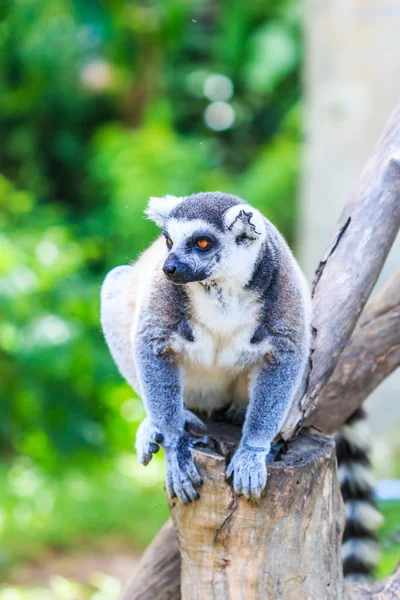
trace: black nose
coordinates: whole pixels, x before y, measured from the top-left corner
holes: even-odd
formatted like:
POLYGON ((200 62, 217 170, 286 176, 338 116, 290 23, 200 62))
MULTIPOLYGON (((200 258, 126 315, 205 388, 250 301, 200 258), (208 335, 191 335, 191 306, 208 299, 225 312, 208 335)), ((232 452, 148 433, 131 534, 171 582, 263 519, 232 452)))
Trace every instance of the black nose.
POLYGON ((176 266, 174 265, 169 265, 165 264, 163 267, 163 270, 166 275, 169 276, 173 275, 176 271, 176 266))

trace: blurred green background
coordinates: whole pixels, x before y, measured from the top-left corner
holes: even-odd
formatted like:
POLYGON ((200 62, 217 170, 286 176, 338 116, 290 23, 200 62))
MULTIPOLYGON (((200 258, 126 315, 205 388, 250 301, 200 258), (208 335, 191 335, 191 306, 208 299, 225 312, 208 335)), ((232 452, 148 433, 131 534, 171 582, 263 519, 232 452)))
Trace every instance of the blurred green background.
MULTIPOLYGON (((84 552, 111 544, 138 554, 168 516, 163 490, 163 459, 158 456, 147 469, 138 466, 133 451, 134 433, 144 414, 141 404, 117 372, 103 340, 99 322, 99 288, 108 269, 135 259, 157 234, 155 226, 142 218, 149 195, 184 195, 203 190, 224 190, 243 196, 272 219, 293 247, 296 218, 296 190, 299 171, 301 108, 300 64, 302 59, 301 14, 296 0, 156 1, 101 0, 12 0, 0 6, 0 353, 2 417, 0 421, 0 564, 3 582, 18 580, 18 568, 28 560, 43 561, 71 547, 84 552)), ((116 597, 117 581, 99 577, 84 588, 54 576, 46 592, 7 587, 0 593, 1 600, 24 598, 93 598, 104 600, 116 597)))

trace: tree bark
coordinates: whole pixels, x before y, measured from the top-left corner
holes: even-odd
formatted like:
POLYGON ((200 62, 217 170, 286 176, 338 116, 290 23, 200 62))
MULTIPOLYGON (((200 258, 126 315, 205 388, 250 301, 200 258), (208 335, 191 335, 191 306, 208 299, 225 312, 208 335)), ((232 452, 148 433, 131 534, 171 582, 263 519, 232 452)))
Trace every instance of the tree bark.
POLYGON ((378 385, 400 365, 400 269, 389 281, 384 288, 369 301, 351 338, 340 358, 339 362, 332 376, 320 396, 315 410, 308 420, 308 424, 313 425, 325 433, 333 433, 338 430, 378 385))
POLYGON ((400 104, 398 104, 387 124, 385 130, 361 176, 358 186, 346 204, 339 220, 338 229, 317 270, 313 286, 313 340, 309 372, 289 414, 282 432, 283 439, 290 439, 313 410, 320 394, 334 370, 344 348, 350 337, 380 272, 400 226, 400 104))
POLYGON ((399 600, 400 596, 400 563, 395 571, 391 576, 384 580, 366 584, 367 583, 356 583, 346 584, 346 591, 347 593, 346 600, 399 600))

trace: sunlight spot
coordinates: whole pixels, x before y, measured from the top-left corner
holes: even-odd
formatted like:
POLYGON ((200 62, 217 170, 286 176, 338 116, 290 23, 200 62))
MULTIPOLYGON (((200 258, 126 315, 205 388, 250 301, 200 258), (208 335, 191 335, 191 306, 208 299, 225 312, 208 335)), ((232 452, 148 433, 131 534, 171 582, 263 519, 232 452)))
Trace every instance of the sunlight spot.
POLYGON ((211 102, 206 109, 204 115, 204 119, 208 127, 216 131, 223 131, 231 127, 234 122, 235 118, 235 112, 232 106, 225 102, 211 102))
POLYGON ((208 98, 213 102, 220 101, 226 102, 232 97, 234 89, 232 81, 224 75, 218 74, 214 74, 207 77, 204 83, 204 95, 208 98))
POLYGON ((52 266, 56 262, 60 255, 60 250, 58 246, 54 242, 47 240, 43 240, 37 245, 35 252, 37 258, 40 263, 46 266, 52 266))
POLYGON ((60 345, 66 343, 72 336, 72 332, 70 327, 66 322, 56 315, 48 314, 36 320, 33 324, 30 338, 34 344, 43 346, 52 345, 60 345))
POLYGON ((143 407, 140 402, 136 399, 129 399, 122 404, 120 410, 121 415, 126 421, 131 422, 138 422, 144 419, 146 415, 143 407))

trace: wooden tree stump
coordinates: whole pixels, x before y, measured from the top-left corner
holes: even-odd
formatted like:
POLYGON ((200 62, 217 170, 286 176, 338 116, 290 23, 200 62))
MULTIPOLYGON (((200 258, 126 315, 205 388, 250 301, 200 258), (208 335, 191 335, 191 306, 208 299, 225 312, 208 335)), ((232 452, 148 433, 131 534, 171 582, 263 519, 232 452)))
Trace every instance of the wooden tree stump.
POLYGON ((204 482, 199 500, 187 506, 174 499, 170 504, 182 560, 181 593, 183 600, 209 599, 256 600, 267 598, 286 600, 340 600, 344 593, 341 558, 341 537, 344 524, 344 511, 336 471, 334 442, 329 438, 316 436, 307 431, 286 447, 269 466, 269 477, 266 490, 259 504, 255 505, 236 495, 225 477, 226 463, 236 444, 241 431, 219 426, 218 436, 211 435, 214 451, 208 448, 196 450, 196 463, 204 482))

